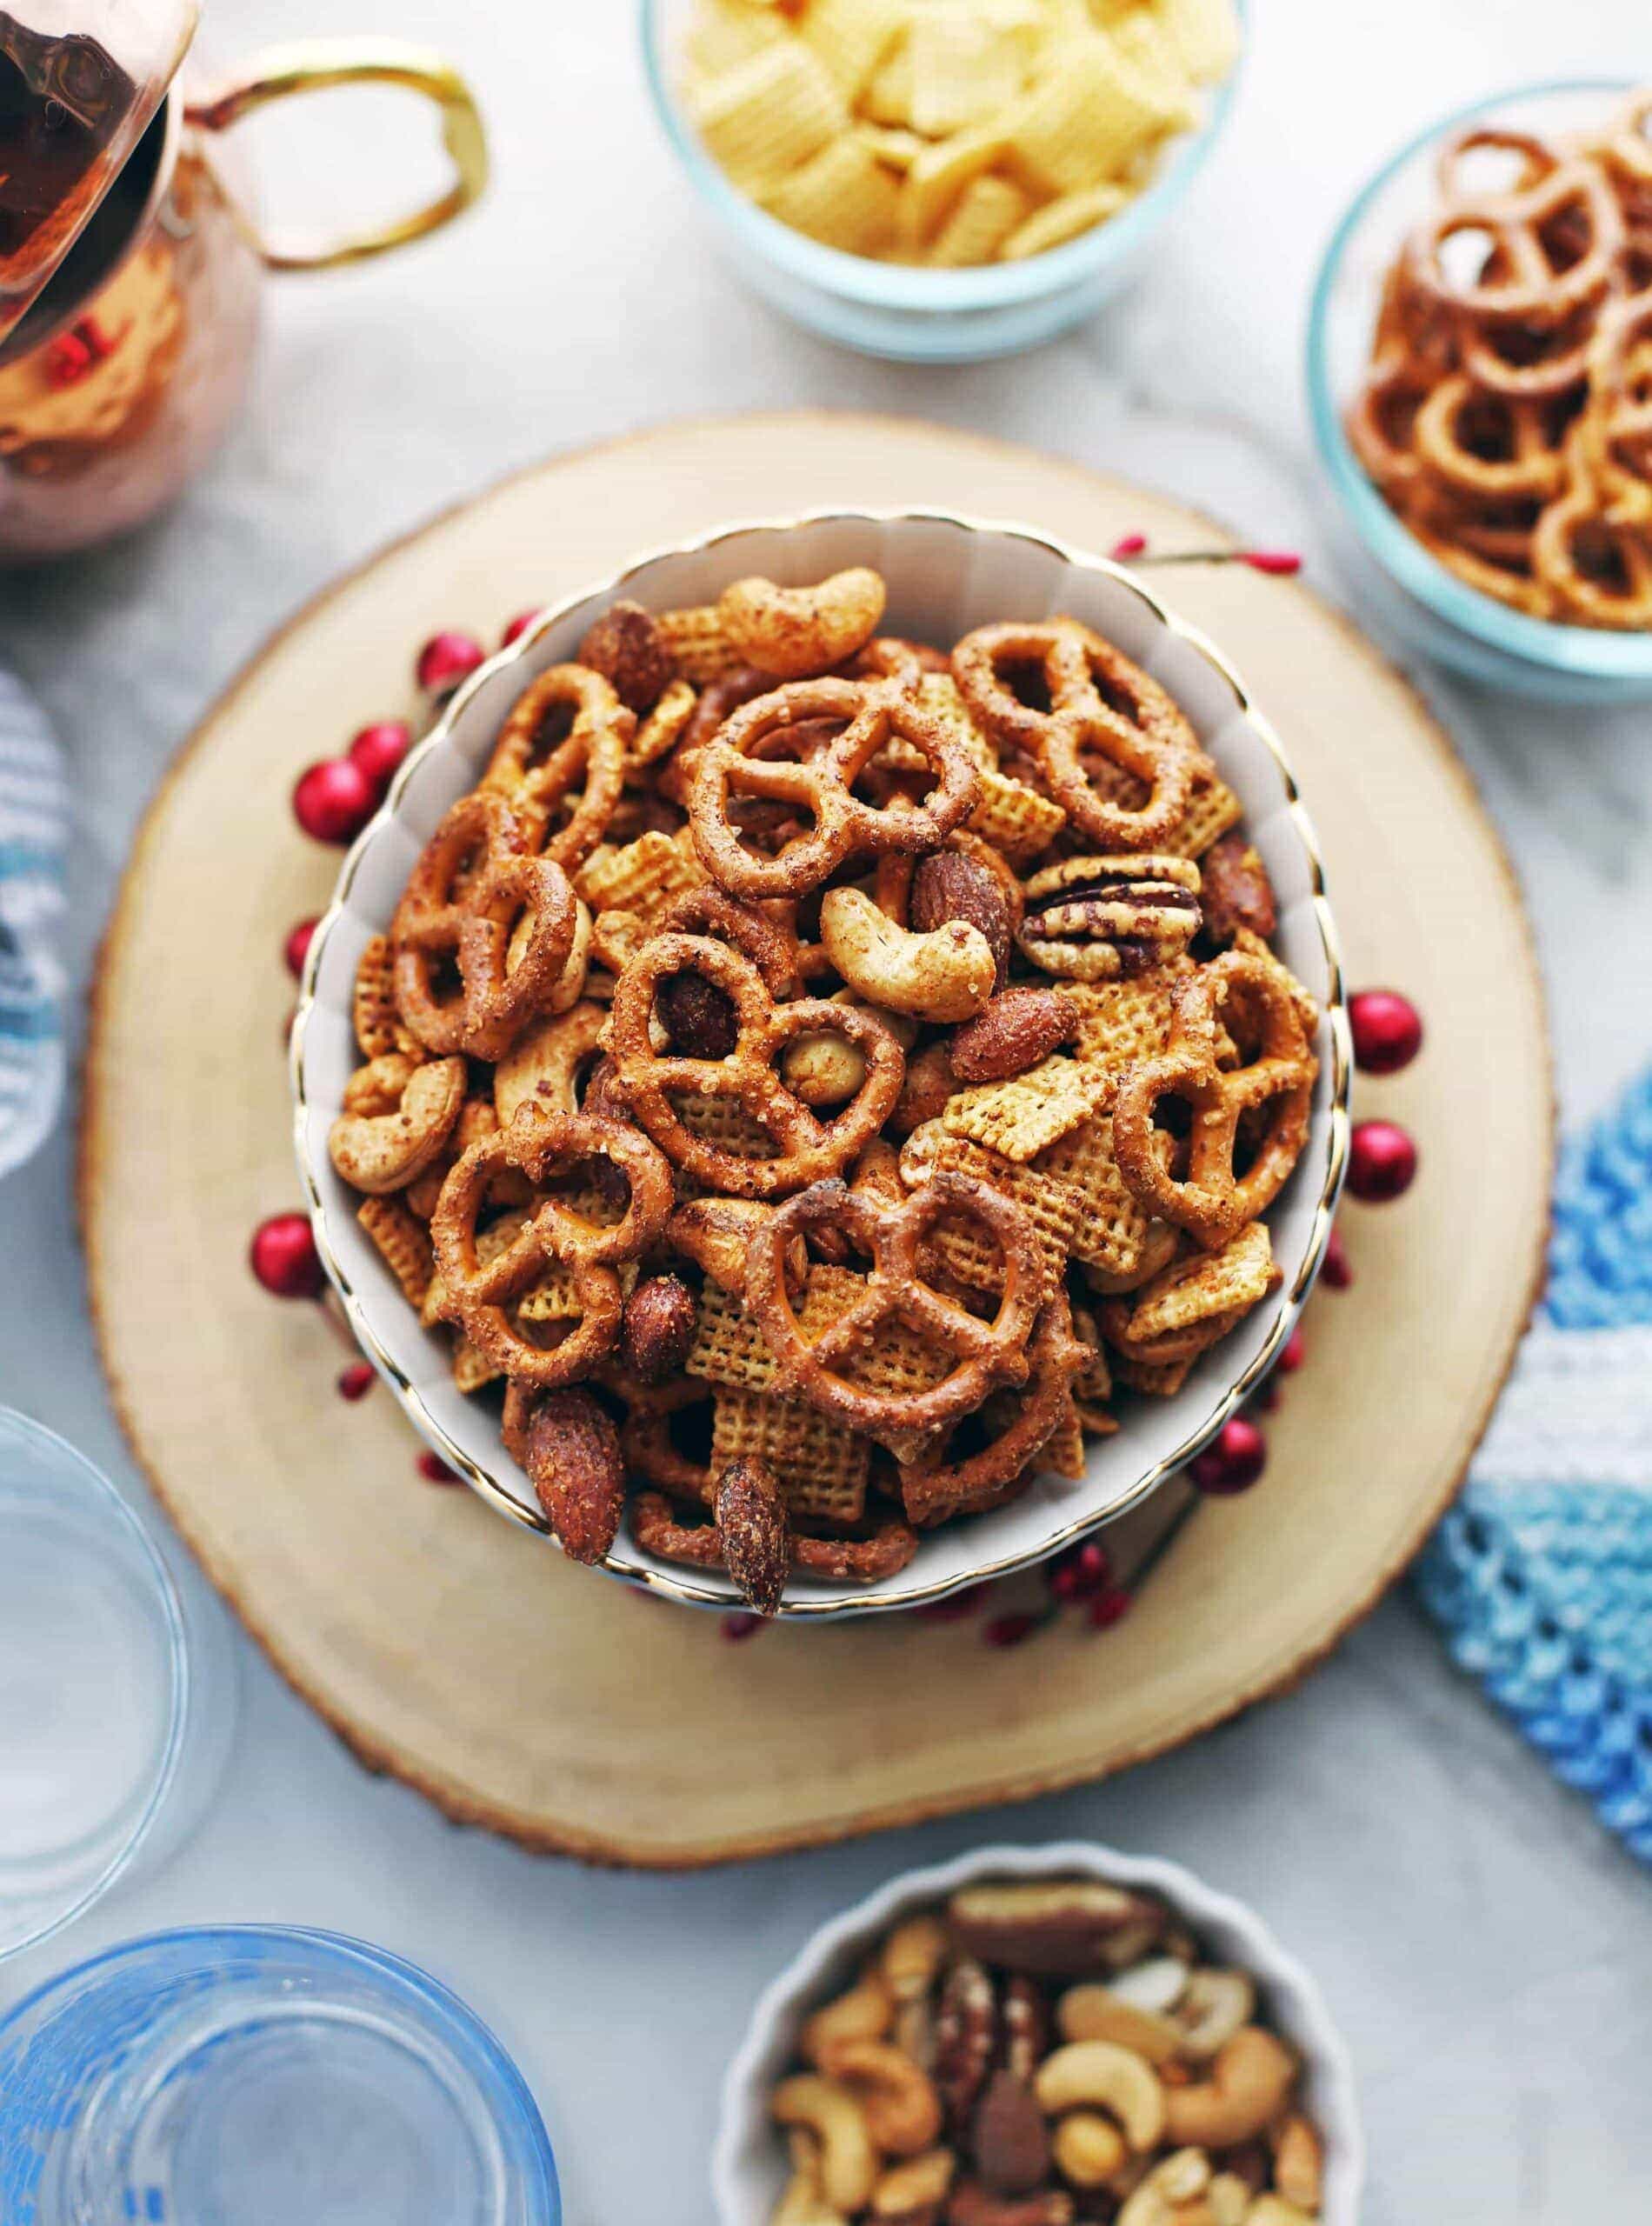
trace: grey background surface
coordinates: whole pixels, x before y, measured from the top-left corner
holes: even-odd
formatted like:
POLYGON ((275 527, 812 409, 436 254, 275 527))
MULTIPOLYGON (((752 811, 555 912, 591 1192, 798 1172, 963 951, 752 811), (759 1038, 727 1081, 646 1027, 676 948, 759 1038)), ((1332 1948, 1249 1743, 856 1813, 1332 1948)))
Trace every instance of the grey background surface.
MULTIPOLYGON (((484 210, 440 241, 374 268, 276 287, 253 405, 216 467, 166 521, 116 552, 26 578, 0 575, 0 648, 47 699, 71 757, 77 813, 69 936, 81 982, 136 818, 169 753, 235 669, 295 604, 386 537, 513 465, 672 415, 804 402, 921 414, 1055 448, 1193 498, 1268 542, 1320 550, 1298 377, 1302 314, 1317 252, 1341 205, 1375 163, 1423 120, 1496 83, 1647 65, 1640 0, 1256 0, 1260 23, 1233 124, 1148 281, 1094 326, 1029 359, 937 376, 862 362, 794 332, 740 292, 722 268, 646 110, 629 4, 565 1, 219 0, 208 30, 217 55, 324 28, 395 31, 445 46, 475 77, 493 130, 496 184, 484 210)), ((245 1723, 221 1801, 197 1841, 161 1877, 116 1897, 52 1949, 0 1971, 0 2008, 60 1963, 150 1926, 214 1919, 299 1920, 362 1933, 432 1966, 494 2020, 518 2053, 550 2123, 571 2218, 709 2220, 703 2175, 718 2079, 757 1988, 820 1919, 897 1869, 985 1839, 1084 1833, 1173 1855, 1253 1902, 1318 1973, 1354 2047, 1373 2146, 1371 2226, 1554 2226, 1639 2213, 1652 2178, 1652 1914, 1648 1883, 1455 1674, 1413 1608, 1395 1599, 1302 1690, 1194 1748, 1090 1792, 732 1872, 674 1880, 594 1874, 452 1830, 404 1789, 368 1779, 245 1645, 245 1723)), ((1564 1111, 1587 1116, 1652 1052, 1649 716, 1549 716, 1431 682, 1522 869, 1552 990, 1564 1111)), ((63 1137, 0 1192, 0 1396, 62 1430, 138 1496, 90 1350, 63 1137)), ((356 110, 262 119, 249 130, 270 202, 294 216, 394 205, 427 152, 423 120, 367 95, 356 110)), ((534 595, 503 582, 502 610, 534 595)))

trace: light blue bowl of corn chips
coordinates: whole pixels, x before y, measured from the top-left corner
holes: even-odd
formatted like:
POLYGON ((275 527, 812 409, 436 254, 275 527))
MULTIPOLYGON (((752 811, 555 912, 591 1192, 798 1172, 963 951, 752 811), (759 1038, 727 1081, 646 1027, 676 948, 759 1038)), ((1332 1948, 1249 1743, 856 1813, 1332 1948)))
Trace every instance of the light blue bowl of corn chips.
POLYGON ((649 83, 663 123, 736 269, 772 305, 822 336, 868 354, 924 363, 979 361, 1040 345, 1082 321, 1136 276, 1221 131, 1231 105, 1244 44, 1246 0, 641 0, 642 34, 649 83))

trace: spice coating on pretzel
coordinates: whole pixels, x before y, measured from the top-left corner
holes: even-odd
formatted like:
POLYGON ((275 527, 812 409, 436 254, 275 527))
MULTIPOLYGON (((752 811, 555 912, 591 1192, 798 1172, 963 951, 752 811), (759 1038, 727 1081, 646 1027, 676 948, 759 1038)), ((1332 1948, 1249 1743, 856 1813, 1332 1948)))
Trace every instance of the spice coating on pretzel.
POLYGON ((578 664, 555 665, 531 682, 507 716, 481 786, 506 795, 537 849, 556 863, 570 870, 583 862, 603 837, 623 792, 626 751, 636 723, 607 678, 578 664), (570 731, 539 755, 543 729, 559 709, 570 713, 570 731), (577 788, 577 798, 563 821, 557 813, 577 788))

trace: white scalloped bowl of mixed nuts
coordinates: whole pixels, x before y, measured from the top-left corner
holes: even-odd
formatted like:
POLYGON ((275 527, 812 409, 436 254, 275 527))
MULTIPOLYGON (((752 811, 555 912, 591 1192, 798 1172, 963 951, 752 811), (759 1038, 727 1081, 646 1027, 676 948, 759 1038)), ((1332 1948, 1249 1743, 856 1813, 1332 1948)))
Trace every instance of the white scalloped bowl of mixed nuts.
POLYGON ((1278 739, 1218 655, 1127 570, 1019 530, 933 514, 850 514, 736 529, 654 557, 562 606, 461 690, 351 853, 312 947, 292 1045, 297 1145, 321 1251, 358 1336, 423 1436, 494 1506, 584 1561, 690 1603, 819 1618, 916 1604, 1045 1557, 1140 1499, 1194 1456, 1267 1375, 1319 1267, 1346 1156, 1349 1047, 1339 966, 1315 839, 1278 739))
POLYGON ((1072 1842, 1039 1848, 992 1847, 900 1877, 821 1929, 764 1993, 725 2079, 711 2174, 720 2226, 1072 2226, 1087 2220, 1142 2226, 1357 2226, 1364 2146, 1350 2059, 1315 1983, 1249 1910, 1169 1862, 1072 1842))

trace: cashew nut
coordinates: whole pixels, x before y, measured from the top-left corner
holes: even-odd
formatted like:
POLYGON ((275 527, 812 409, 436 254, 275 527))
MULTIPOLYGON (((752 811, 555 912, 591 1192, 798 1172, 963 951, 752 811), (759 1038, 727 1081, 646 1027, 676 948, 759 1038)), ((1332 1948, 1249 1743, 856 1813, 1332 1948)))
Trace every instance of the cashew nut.
POLYGON ((1131 2149, 1141 2153, 1156 2146, 1165 2129, 1166 2094, 1154 2069, 1142 2057, 1112 2042, 1099 2039, 1072 2042, 1048 2056, 1034 2077, 1034 2094, 1046 2115, 1057 2116, 1087 2106, 1102 2106, 1117 2120, 1131 2149))
POLYGON ((843 570, 813 586, 787 590, 762 576, 736 581, 723 591, 717 607, 740 659, 783 680, 819 674, 854 655, 874 635, 883 611, 887 594, 883 578, 867 567, 843 570))
POLYGON ((1069 2041, 1104 2040, 1113 2042, 1157 2065, 1169 2062, 1180 2052, 1182 2032, 1169 2019, 1139 2008, 1103 1984, 1084 1983, 1067 1989, 1057 2004, 1057 2020, 1063 2036, 1069 2041))
POLYGON ((581 1064, 595 1054, 608 1016, 604 1007, 593 1002, 581 1002, 568 1010, 537 1018, 526 1028, 494 1069, 494 1103, 501 1126, 508 1126, 522 1103, 530 1099, 551 1111, 572 1113, 577 1110, 576 1084, 581 1064))
POLYGON ((933 1023, 957 1023, 972 1017, 991 1000, 997 966, 987 938, 974 926, 955 919, 924 935, 904 929, 883 912, 872 898, 856 888, 830 890, 821 906, 821 940, 832 963, 848 983, 870 1001, 933 1023))
POLYGON ((815 2012, 803 2024, 800 2036, 801 2053, 819 2068, 825 2049, 844 2041, 881 2040, 889 2030, 896 2002, 888 1983, 875 1964, 865 1969, 856 1985, 815 2012))
POLYGON ((1313 2226, 1316 2214, 1303 2211, 1275 2194, 1258 2196, 1245 2215, 1244 2226, 1313 2226))
POLYGON ((1108 1982, 1109 1991, 1137 2009, 1166 2017, 1176 2009, 1187 1989, 1189 1973, 1187 1961, 1174 1953, 1165 1953, 1135 1964, 1108 1982))
POLYGON ((1273 2177, 1278 2195, 1298 2209, 1312 2215, 1319 2211, 1322 2197, 1322 2149, 1317 2131, 1308 2118, 1295 2112, 1284 2119, 1273 2136, 1273 2177))
POLYGON ((1214 2226, 1245 2226, 1251 2203, 1251 2192, 1243 2179, 1233 2172, 1223 2172, 1212 2178, 1205 2197, 1214 2226))
POLYGON ((883 2152, 896 2156, 916 2156, 931 2147, 939 2136, 943 2121, 941 2103, 934 2086, 923 2071, 898 2049, 883 2040, 835 2040, 822 2049, 819 2060, 823 2071, 848 2089, 859 2103, 870 2136, 883 2152))
POLYGON ((1169 2089, 1165 2097, 1165 2133, 1176 2144, 1224 2149, 1243 2143, 1261 2133, 1284 2106, 1296 2076, 1296 2063, 1289 2049, 1271 2034, 1259 2027, 1246 2026, 1227 2041, 1218 2053, 1206 2081, 1169 2089))
POLYGON ((1202 2226, 1209 2217, 1209 2207, 1199 2201, 1210 2187, 1211 2173, 1208 2157, 1197 2148, 1180 2149, 1149 2172, 1119 2211, 1116 2226, 1194 2226, 1196 2220, 1202 2226))
POLYGON ((1256 2005, 1255 1987, 1248 1975, 1239 1970, 1204 1968, 1191 1973, 1176 2009, 1176 2021, 1181 2030, 1182 2053, 1196 2062, 1209 2061, 1254 2016, 1256 2005))
POLYGON ((803 2126, 816 2134, 820 2144, 820 2185, 826 2204, 837 2212, 851 2216, 868 2203, 878 2175, 878 2158, 863 2113, 849 2092, 826 2077, 802 2073, 783 2082, 771 2098, 770 2111, 776 2123, 787 2126, 803 2126))
POLYGON ((956 2172, 956 2159, 951 2149, 939 2147, 891 2168, 882 2175, 874 2189, 871 2202, 871 2216, 880 2220, 898 2222, 929 2214, 945 2200, 956 2172))
POLYGON ((420 1064, 402 1054, 390 1053, 370 1062, 353 1075, 343 1093, 343 1110, 330 1129, 329 1145, 333 1165, 343 1179, 367 1195, 385 1195, 407 1186, 440 1156, 460 1115, 466 1090, 466 1062, 455 1056, 420 1064))
POLYGON ((881 1957, 881 1972, 898 2003, 908 2002, 926 1994, 936 1977, 948 1951, 949 1936, 939 1918, 922 1915, 898 1926, 885 1941, 881 1957))
POLYGON ((1075 2111, 1059 2121, 1053 2136, 1053 2158, 1063 2178, 1075 2187, 1086 2190, 1105 2185, 1126 2165, 1129 2152, 1123 2136, 1111 2120, 1092 2111, 1075 2111))
POLYGON ((788 2136, 792 2161, 792 2175, 770 2219, 770 2226, 846 2226, 841 2214, 827 2204, 821 2185, 820 2145, 813 2135, 802 2128, 793 2129, 788 2136))

